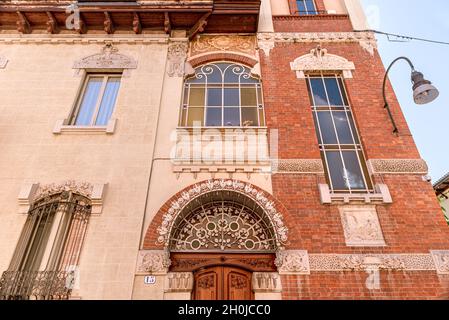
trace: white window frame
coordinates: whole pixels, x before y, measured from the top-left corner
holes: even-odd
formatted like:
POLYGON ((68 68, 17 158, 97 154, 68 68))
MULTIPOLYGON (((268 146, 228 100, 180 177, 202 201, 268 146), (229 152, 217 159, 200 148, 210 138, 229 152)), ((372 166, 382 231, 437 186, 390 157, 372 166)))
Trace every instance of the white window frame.
POLYGON ((374 193, 373 182, 367 170, 364 151, 361 142, 360 136, 355 121, 346 88, 344 82, 344 78, 338 73, 325 73, 321 72, 319 73, 306 75, 307 84, 312 105, 311 108, 318 132, 317 133, 320 137, 321 143, 319 142, 320 153, 322 154, 324 164, 326 168, 327 178, 330 184, 329 186, 332 193, 347 193, 351 194, 356 193, 374 193), (365 189, 353 189, 348 183, 348 189, 343 190, 335 189, 332 180, 332 176, 326 156, 326 151, 337 151, 339 152, 344 170, 346 171, 345 163, 342 152, 347 150, 356 152, 359 167, 361 171, 365 187, 365 189), (344 111, 348 120, 352 120, 353 128, 350 122, 348 123, 352 139, 355 142, 351 144, 341 144, 339 140, 338 134, 332 113, 332 106, 327 92, 327 88, 324 82, 324 78, 335 78, 339 90, 341 99, 344 104, 346 100, 348 105, 344 105, 342 111, 344 111), (318 108, 327 107, 325 106, 316 106, 310 79, 312 78, 320 78, 322 79, 327 101, 328 101, 328 110, 331 114, 331 118, 335 135, 337 141, 336 145, 325 144, 323 138, 319 120, 318 119, 318 108), (344 87, 342 89, 338 80, 339 78, 344 87), (327 149, 325 148, 331 145, 333 148, 327 149), (349 146, 352 148, 346 148, 343 146, 349 146), (362 160, 360 154, 361 154, 363 158, 362 160))
MULTIPOLYGON (((77 126, 76 121, 79 115, 80 108, 85 94, 88 83, 91 78, 99 77, 103 77, 103 81, 99 93, 91 120, 89 125, 81 125, 83 126, 100 127, 95 124, 96 123, 100 107, 103 100, 106 87, 107 83, 110 78, 119 78, 121 86, 122 73, 87 73, 84 78, 84 82, 82 87, 78 94, 76 106, 70 116, 69 121, 69 126, 77 126)), ((113 118, 117 101, 115 101, 113 108, 113 112, 110 118, 113 118)))

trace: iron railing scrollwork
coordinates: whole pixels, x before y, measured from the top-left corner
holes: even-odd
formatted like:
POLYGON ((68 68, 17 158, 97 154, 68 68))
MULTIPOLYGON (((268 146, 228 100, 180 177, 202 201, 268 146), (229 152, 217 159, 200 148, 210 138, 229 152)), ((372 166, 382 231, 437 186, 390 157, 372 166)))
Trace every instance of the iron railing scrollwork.
POLYGON ((5 271, 0 280, 0 300, 27 300, 31 299, 36 300, 64 300, 69 298, 73 287, 74 277, 74 271, 5 271))

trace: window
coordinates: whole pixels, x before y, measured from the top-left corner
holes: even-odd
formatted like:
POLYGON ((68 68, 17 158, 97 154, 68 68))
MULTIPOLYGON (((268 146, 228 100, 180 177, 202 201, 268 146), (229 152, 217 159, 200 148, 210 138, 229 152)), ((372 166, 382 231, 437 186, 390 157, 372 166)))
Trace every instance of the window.
POLYGON ((78 265, 80 255, 91 211, 90 201, 85 197, 69 192, 63 192, 38 201, 31 208, 8 270, 4 272, 0 281, 0 298, 15 299, 28 299, 32 297, 43 299, 68 298, 71 290, 70 283, 74 267, 78 265))
POLYGON ((315 0, 296 0, 297 8, 297 13, 300 15, 314 15, 318 14, 314 1, 315 0))
POLYGON ((338 75, 334 75, 328 76, 322 74, 318 76, 308 76, 308 85, 310 93, 311 102, 318 139, 322 157, 325 167, 328 181, 331 191, 336 192, 366 192, 372 190, 372 185, 366 168, 366 164, 360 141, 349 104, 342 78, 338 75))
POLYGON ((217 63, 213 64, 208 64, 197 68, 194 76, 186 80, 181 114, 180 125, 184 127, 200 126, 211 127, 257 127, 265 125, 261 85, 260 81, 251 75, 249 68, 242 65, 229 63, 217 63))
POLYGON ((75 111, 72 115, 70 122, 71 125, 80 126, 106 126, 114 110, 115 105, 120 85, 121 74, 88 74, 87 76, 75 111))

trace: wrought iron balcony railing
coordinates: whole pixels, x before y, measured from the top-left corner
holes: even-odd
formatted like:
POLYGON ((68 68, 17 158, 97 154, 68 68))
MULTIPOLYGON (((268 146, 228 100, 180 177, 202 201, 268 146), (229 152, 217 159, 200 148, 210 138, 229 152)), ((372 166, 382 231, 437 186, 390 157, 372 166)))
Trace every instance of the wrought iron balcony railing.
POLYGON ((65 271, 5 271, 0 280, 0 300, 65 300, 69 298, 72 290, 74 278, 74 273, 65 271))

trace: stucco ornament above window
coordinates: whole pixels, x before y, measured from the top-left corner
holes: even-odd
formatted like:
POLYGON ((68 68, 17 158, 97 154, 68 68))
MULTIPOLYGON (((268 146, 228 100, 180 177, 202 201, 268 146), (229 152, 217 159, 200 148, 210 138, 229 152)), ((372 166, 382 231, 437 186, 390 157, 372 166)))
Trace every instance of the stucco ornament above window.
POLYGON ((8 62, 8 61, 5 56, 0 55, 0 69, 2 69, 6 68, 6 66, 8 62))
POLYGON ((73 66, 73 69, 78 69, 78 71, 82 69, 104 69, 108 70, 115 69, 123 70, 124 74, 128 69, 137 69, 137 61, 132 58, 122 54, 118 54, 118 49, 114 47, 111 43, 107 43, 103 48, 101 53, 96 54, 85 57, 80 60, 76 61, 73 66))
POLYGON ((291 69, 296 72, 298 78, 303 79, 307 73, 317 72, 322 71, 343 71, 343 78, 352 78, 352 71, 356 69, 354 63, 340 56, 331 54, 328 53, 327 49, 320 48, 322 47, 317 45, 317 48, 310 51, 310 53, 302 56, 291 62, 291 69))

